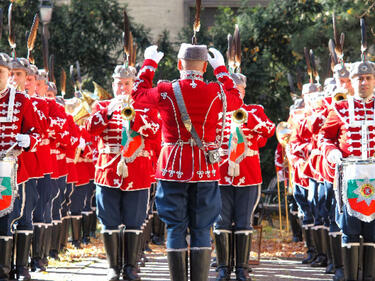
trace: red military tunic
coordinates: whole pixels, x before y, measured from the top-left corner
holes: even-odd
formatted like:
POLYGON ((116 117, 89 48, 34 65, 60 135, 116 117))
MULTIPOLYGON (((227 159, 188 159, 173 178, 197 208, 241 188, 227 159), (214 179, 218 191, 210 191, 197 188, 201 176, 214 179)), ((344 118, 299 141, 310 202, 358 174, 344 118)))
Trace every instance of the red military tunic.
POLYGON ((307 176, 303 173, 309 153, 309 139, 303 139, 303 135, 299 132, 302 128, 304 120, 306 116, 305 112, 301 110, 297 110, 291 113, 288 123, 292 125, 290 127, 292 132, 287 148, 287 154, 289 162, 293 171, 293 182, 305 188, 309 188, 309 181, 307 176))
POLYGON ((274 160, 276 173, 285 168, 284 166, 285 152, 281 144, 279 142, 275 151, 275 155, 274 160))
POLYGON ((333 183, 334 176, 335 172, 331 165, 328 162, 326 158, 322 152, 319 148, 319 133, 325 122, 329 112, 332 108, 333 104, 333 100, 332 97, 326 97, 321 101, 313 111, 314 111, 313 117, 311 121, 311 126, 310 130, 314 136, 314 144, 315 154, 320 156, 311 161, 312 163, 315 159, 315 164, 314 166, 320 177, 320 181, 324 180, 328 182, 333 183))
POLYGON ((157 120, 157 111, 151 108, 141 105, 136 102, 133 105, 136 113, 134 119, 131 123, 131 129, 141 135, 143 144, 141 150, 136 153, 134 160, 126 164, 128 168, 128 176, 124 178, 117 174, 117 166, 121 159, 122 149, 121 143, 122 139, 122 131, 126 121, 122 118, 120 109, 114 111, 111 118, 108 118, 108 106, 111 101, 103 101, 94 103, 93 115, 88 119, 86 126, 88 133, 99 136, 99 141, 98 145, 99 153, 95 173, 95 183, 102 186, 117 188, 127 191, 146 189, 150 188, 151 182, 152 165, 150 140, 156 137, 159 127, 157 120))
POLYGON ((32 103, 34 112, 35 112, 34 117, 35 115, 36 120, 39 124, 40 130, 40 136, 41 140, 37 146, 33 150, 23 151, 19 157, 20 161, 21 161, 27 165, 27 171, 29 179, 33 179, 42 178, 44 175, 44 167, 42 163, 39 159, 37 153, 43 140, 43 134, 46 129, 47 118, 37 108, 39 101, 37 97, 34 96, 29 98, 32 103))
POLYGON ((76 170, 78 171, 77 176, 77 181, 75 185, 76 186, 80 186, 88 184, 93 178, 94 180, 93 176, 95 172, 95 170, 93 162, 93 149, 92 151, 90 140, 91 142, 91 135, 87 132, 85 128, 80 126, 79 128, 80 132, 81 138, 83 138, 86 144, 84 149, 80 154, 77 162, 75 166, 76 166, 76 170))
MULTIPOLYGON (((156 178, 160 180, 183 182, 218 181, 220 178, 218 163, 212 164, 208 163, 204 153, 194 142, 190 133, 183 124, 171 82, 159 82, 156 88, 152 88, 152 83, 157 65, 153 60, 145 60, 136 80, 132 95, 136 101, 158 108, 162 122, 162 135, 163 143, 158 162, 156 173, 156 178)), ((198 135, 206 146, 205 151, 218 148, 218 142, 216 136, 216 126, 219 121, 219 113, 222 112, 223 106, 221 99, 221 89, 218 83, 206 83, 202 81, 203 77, 193 79, 182 79, 178 80, 187 111, 198 135)), ((239 108, 242 104, 238 91, 229 75, 225 66, 219 66, 214 72, 219 81, 223 84, 223 88, 227 101, 227 110, 231 111, 239 108)))
POLYGON ((375 106, 373 97, 366 102, 361 99, 359 99, 352 97, 348 97, 348 99, 335 103, 334 107, 329 113, 326 121, 320 132, 322 141, 320 146, 326 158, 332 149, 339 149, 344 157, 342 158, 352 157, 359 159, 366 159, 375 156, 375 120, 374 116, 375 112, 374 107, 375 106))
MULTIPOLYGON (((265 146, 265 141, 275 133, 275 125, 267 117, 262 106, 258 105, 243 105, 242 107, 248 114, 247 122, 242 124, 239 126, 245 138, 245 144, 247 147, 245 150, 245 156, 239 163, 239 175, 233 176, 228 175, 229 162, 228 153, 229 144, 231 133, 236 127, 236 125, 232 119, 232 112, 227 113, 224 137, 224 141, 222 147, 222 151, 223 161, 220 165, 220 170, 221 178, 219 184, 221 185, 244 186, 248 186, 260 184, 262 183, 262 179, 259 152, 259 147, 265 146)), ((219 132, 220 128, 216 131, 219 132)))
POLYGON ((37 110, 36 112, 39 117, 39 123, 41 127, 41 140, 37 148, 36 157, 39 163, 40 168, 43 174, 44 175, 52 173, 52 168, 53 168, 51 155, 50 150, 49 130, 51 121, 49 117, 49 107, 47 102, 41 97, 33 96, 33 104, 37 110))
MULTIPOLYGON (((15 91, 8 88, 5 92, 0 94, 0 152, 5 153, 16 141, 16 134, 30 134, 30 146, 28 150, 34 150, 40 140, 40 127, 36 117, 34 109, 30 99, 26 94, 15 92, 15 91), (10 97, 14 98, 12 107, 12 100, 10 97)), ((29 163, 25 163, 23 158, 21 156, 18 160, 17 183, 21 184, 29 179, 28 168, 29 163)), ((17 146, 16 150, 22 149, 17 146)))
POLYGON ((46 99, 49 105, 50 111, 50 115, 51 125, 49 133, 50 137, 51 145, 51 154, 53 161, 54 167, 53 172, 50 178, 57 179, 68 174, 68 166, 66 160, 66 148, 74 149, 78 146, 79 142, 79 133, 73 120, 72 117, 67 115, 63 106, 59 104, 53 99, 46 99))
POLYGON ((281 181, 286 180, 284 179, 289 179, 289 170, 290 166, 288 162, 286 164, 285 161, 288 161, 287 158, 285 150, 279 142, 275 151, 275 156, 274 160, 276 173, 278 173, 278 180, 281 181))
POLYGON ((300 127, 297 129, 297 133, 301 136, 300 140, 305 140, 308 144, 308 157, 306 160, 306 164, 303 169, 302 173, 309 178, 316 180, 318 182, 323 182, 323 178, 321 172, 320 165, 322 157, 321 151, 317 147, 318 138, 318 134, 312 132, 312 122, 316 121, 315 115, 319 115, 321 113, 317 110, 312 110, 306 117, 302 122, 300 127))

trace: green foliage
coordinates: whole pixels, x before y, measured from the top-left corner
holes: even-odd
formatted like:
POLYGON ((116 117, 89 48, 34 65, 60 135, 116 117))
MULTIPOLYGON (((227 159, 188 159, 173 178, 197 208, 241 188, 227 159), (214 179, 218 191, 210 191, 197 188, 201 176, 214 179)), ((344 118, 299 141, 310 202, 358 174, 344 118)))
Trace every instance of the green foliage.
MULTIPOLYGON (((85 80, 86 88, 93 89, 91 81, 95 81, 110 90, 111 76, 116 64, 122 63, 122 43, 123 21, 122 10, 116 0, 72 0, 70 5, 54 6, 52 20, 49 26, 51 36, 49 42, 49 53, 55 55, 55 74, 58 83, 60 71, 62 67, 69 73, 69 66, 76 61, 80 62, 82 76, 85 80)), ((25 32, 30 29, 34 15, 39 12, 39 1, 20 0, 16 1, 13 15, 17 34, 17 56, 21 57, 27 55, 25 32)), ((132 23, 132 29, 134 39, 138 46, 138 53, 141 54, 144 48, 150 45, 149 32, 141 25, 132 23)), ((0 4, 4 11, 3 27, 4 25, 3 36, 0 42, 1 50, 10 53, 10 49, 7 40, 7 11, 10 1, 0 0, 0 4)), ((41 28, 40 26, 34 53, 36 63, 40 68, 43 64, 41 46, 41 28)), ((72 96, 72 88, 69 82, 68 87, 68 96, 72 96)))

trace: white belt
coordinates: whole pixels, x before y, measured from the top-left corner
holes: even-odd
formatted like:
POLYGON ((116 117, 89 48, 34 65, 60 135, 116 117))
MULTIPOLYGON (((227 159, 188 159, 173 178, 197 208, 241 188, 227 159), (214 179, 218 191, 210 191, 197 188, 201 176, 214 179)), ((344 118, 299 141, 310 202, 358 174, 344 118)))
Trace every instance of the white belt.
MULTIPOLYGON (((258 151, 249 149, 247 152, 246 156, 249 157, 259 155, 259 152, 258 151)), ((220 156, 225 157, 223 156, 228 156, 228 149, 221 149, 219 150, 220 156)))
MULTIPOLYGON (((178 145, 183 146, 181 145, 187 144, 192 146, 196 146, 197 145, 194 140, 193 138, 188 139, 190 140, 185 141, 179 140, 173 143, 171 141, 170 143, 164 142, 163 141, 162 146, 173 146, 178 145)), ((216 144, 214 142, 206 143, 203 142, 203 145, 206 146, 215 146, 216 144)))
POLYGON ((56 149, 51 149, 50 152, 52 154, 57 154, 55 155, 60 154, 60 151, 56 149))
POLYGON ((103 148, 99 149, 99 153, 110 154, 117 154, 121 152, 121 147, 115 146, 106 146, 103 148))
MULTIPOLYGON (((99 153, 102 154, 120 154, 122 149, 123 148, 117 147, 108 147, 107 145, 107 147, 99 149, 99 153)), ((149 157, 151 156, 150 152, 146 150, 142 150, 137 156, 138 157, 149 157)))

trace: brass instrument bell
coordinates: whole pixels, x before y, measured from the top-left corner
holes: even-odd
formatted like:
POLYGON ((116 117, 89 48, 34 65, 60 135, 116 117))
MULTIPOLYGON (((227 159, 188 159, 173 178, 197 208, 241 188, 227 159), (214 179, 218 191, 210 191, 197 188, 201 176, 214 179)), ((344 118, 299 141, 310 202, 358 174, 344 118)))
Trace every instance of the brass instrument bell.
POLYGON ((248 117, 248 113, 245 109, 241 108, 239 108, 239 109, 233 112, 232 117, 233 121, 238 124, 243 124, 243 123, 247 122, 248 117))
POLYGON ((338 91, 334 94, 333 99, 336 102, 343 100, 346 100, 347 98, 347 92, 342 91, 338 91))
POLYGON ((283 121, 278 124, 276 128, 276 136, 278 141, 284 149, 286 147, 289 142, 289 141, 292 131, 289 127, 289 125, 287 122, 283 121))
POLYGON ((136 113, 133 106, 134 100, 132 100, 130 96, 125 96, 124 98, 124 102, 123 107, 121 111, 121 115, 124 120, 126 120, 130 121, 134 119, 136 113))

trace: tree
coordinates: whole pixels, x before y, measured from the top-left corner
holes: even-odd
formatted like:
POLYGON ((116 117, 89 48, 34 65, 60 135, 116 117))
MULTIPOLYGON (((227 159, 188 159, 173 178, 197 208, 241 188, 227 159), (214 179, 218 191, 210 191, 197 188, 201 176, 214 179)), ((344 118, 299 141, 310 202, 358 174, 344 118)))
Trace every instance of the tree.
MULTIPOLYGON (((86 80, 85 87, 92 89, 91 81, 95 81, 109 89, 111 84, 111 76, 116 64, 122 63, 122 43, 123 21, 122 10, 116 0, 72 0, 70 5, 54 6, 52 20, 49 27, 51 35, 49 42, 49 53, 55 55, 55 72, 58 79, 61 67, 68 72, 69 66, 76 61, 80 62, 82 74, 86 80)), ((26 41, 25 32, 30 29, 34 15, 39 12, 39 1, 23 0, 18 0, 15 4, 13 15, 17 34, 17 56, 26 56, 26 41)), ((131 27, 140 55, 144 48, 150 44, 148 31, 142 25, 131 23, 131 27)), ((37 66, 42 66, 41 39, 41 28, 40 28, 34 52, 37 66)), ((4 30, 0 45, 2 50, 9 52, 9 46, 7 42, 7 32, 4 30)), ((6 12, 10 1, 0 0, 4 11, 3 24, 6 28, 7 20, 6 12)), ((67 92, 72 95, 71 85, 67 92)))

